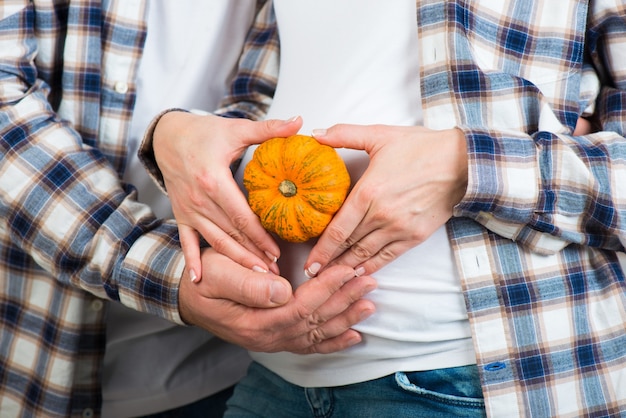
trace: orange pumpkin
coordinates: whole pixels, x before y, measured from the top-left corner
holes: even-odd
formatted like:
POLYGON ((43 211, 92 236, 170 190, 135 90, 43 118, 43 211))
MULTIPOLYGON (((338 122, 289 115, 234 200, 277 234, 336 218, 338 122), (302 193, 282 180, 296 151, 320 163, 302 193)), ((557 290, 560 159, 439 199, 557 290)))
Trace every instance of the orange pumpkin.
POLYGON ((303 242, 320 235, 344 201, 350 185, 350 178, 344 163, 334 148, 321 144, 309 136, 295 135, 287 138, 273 138, 259 145, 244 170, 243 183, 248 192, 248 201, 252 209, 259 217, 263 226, 283 239, 290 242, 303 242))

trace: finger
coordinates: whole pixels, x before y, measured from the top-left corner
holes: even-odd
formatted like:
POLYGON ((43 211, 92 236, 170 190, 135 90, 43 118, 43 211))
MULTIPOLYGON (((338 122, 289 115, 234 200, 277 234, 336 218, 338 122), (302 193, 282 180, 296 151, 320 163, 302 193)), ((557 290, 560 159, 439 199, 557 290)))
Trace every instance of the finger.
POLYGON ((362 341, 362 336, 356 330, 348 329, 343 333, 333 338, 330 338, 319 343, 300 350, 292 351, 296 354, 312 354, 316 353, 323 354, 327 354, 341 351, 358 344, 362 341))
POLYGON ((322 327, 311 330, 307 337, 305 347, 293 351, 299 354, 306 354, 317 353, 326 354, 346 349, 361 342, 360 333, 350 328, 371 316, 375 311, 374 305, 371 301, 363 299, 355 302, 342 314, 331 320, 322 327))
MULTIPOLYGON (((351 316, 346 316, 345 312, 366 295, 376 289, 377 283, 375 279, 370 276, 363 276, 359 277, 355 277, 346 283, 312 314, 308 322, 312 328, 320 328, 323 333, 324 339, 336 336, 343 332, 357 323, 361 320, 360 316, 361 311, 356 312, 351 316)), ((366 305, 361 308, 367 308, 369 304, 366 305)))
POLYGON ((248 130, 243 134, 244 142, 246 145, 258 144, 274 137, 286 137, 297 134, 301 127, 302 127, 303 121, 299 115, 285 120, 275 119, 271 119, 260 122, 252 122, 243 128, 248 130))
POLYGON ((214 252, 209 262, 203 262, 203 275, 204 279, 200 290, 205 297, 215 299, 226 299, 248 307, 257 308, 270 308, 283 305, 292 298, 292 288, 287 280, 274 274, 257 272, 238 265, 223 255, 214 252))
POLYGON ((216 224, 223 229, 231 236, 240 238, 239 242, 246 248, 252 251, 256 251, 265 254, 273 263, 280 257, 280 250, 277 244, 270 234, 262 225, 258 217, 251 209, 244 195, 234 181, 219 189, 218 203, 221 213, 217 214, 205 206, 204 210, 206 218, 211 217, 216 224))
POLYGON ((323 305, 321 309, 312 315, 309 324, 320 324, 311 329, 304 337, 304 352, 311 352, 328 353, 347 348, 352 345, 360 341, 353 341, 345 334, 352 327, 372 315, 376 309, 372 301, 361 298, 376 288, 376 283, 374 279, 368 276, 363 276, 351 280, 342 287, 340 292, 337 292, 329 302, 323 305))
POLYGON ((336 148, 348 148, 358 150, 363 150, 371 154, 380 145, 381 141, 386 141, 390 135, 390 131, 396 128, 383 125, 360 125, 338 124, 326 129, 314 129, 311 135, 321 143, 336 148))
MULTIPOLYGON (((242 231, 237 228, 231 223, 231 219, 221 209, 212 202, 207 202, 206 207, 210 209, 211 214, 211 221, 208 217, 199 219, 196 223, 199 232, 205 239, 216 251, 229 257, 245 267, 252 268, 261 268, 267 271, 268 269, 275 274, 281 274, 276 262, 278 257, 275 253, 280 254, 280 251, 274 251, 274 247, 265 251, 250 241, 250 238, 242 231)), ((263 229, 264 233, 268 235, 273 245, 276 245, 268 232, 263 229)))
POLYGON ((202 277, 202 270, 200 256, 200 246, 198 234, 193 228, 183 224, 178 224, 178 227, 180 242, 183 253, 189 276, 192 282, 199 282, 202 277))
POLYGON ((376 281, 368 276, 356 278, 353 270, 342 266, 337 266, 298 288, 294 297, 295 303, 290 305, 296 309, 291 315, 279 320, 288 327, 281 326, 276 329, 272 341, 284 340, 281 346, 287 351, 299 353, 305 353, 322 351, 329 352, 345 348, 359 342, 350 337, 351 333, 346 334, 351 327, 371 315, 375 309, 372 302, 361 298, 376 288, 376 281), (311 296, 318 299, 310 305, 306 305, 311 296), (313 305, 321 305, 311 313, 313 305))
MULTIPOLYGON (((334 259, 340 255, 354 243, 351 238, 362 220, 364 215, 362 211, 358 209, 359 205, 353 203, 355 199, 350 194, 345 202, 327 226, 311 250, 304 266, 304 272, 306 276, 310 278, 315 276, 320 270, 334 259)), ((361 237, 354 237, 358 240, 361 237)))
POLYGON ((344 266, 336 266, 336 267, 325 271, 314 279, 308 280, 295 290, 294 296, 298 302, 298 309, 296 313, 301 319, 310 319, 312 314, 316 311, 334 295, 339 291, 344 284, 356 277, 354 269, 344 266))
POLYGON ((371 274, 379 270, 412 248, 418 245, 418 242, 404 241, 396 241, 385 246, 377 253, 373 256, 369 258, 354 269, 361 274, 371 274))
MULTIPOLYGON (((389 244, 397 239, 392 231, 388 229, 383 229, 383 225, 365 227, 362 222, 353 234, 345 243, 350 243, 350 247, 332 260, 331 264, 341 264, 356 268, 376 256, 386 259, 387 263, 395 259, 399 255, 389 252, 389 244), (371 230, 367 235, 361 235, 360 231, 371 230)), ((367 274, 373 273, 373 270, 367 270, 367 274)), ((360 270, 359 274, 366 273, 360 270)), ((397 234, 402 231, 396 231, 397 234)))
POLYGON ((270 260, 268 256, 257 248, 250 245, 246 246, 247 238, 238 231, 233 228, 225 227, 221 227, 209 221, 203 220, 198 223, 199 231, 214 250, 228 257, 242 266, 258 271, 271 271, 277 274, 278 270, 274 259, 270 260))

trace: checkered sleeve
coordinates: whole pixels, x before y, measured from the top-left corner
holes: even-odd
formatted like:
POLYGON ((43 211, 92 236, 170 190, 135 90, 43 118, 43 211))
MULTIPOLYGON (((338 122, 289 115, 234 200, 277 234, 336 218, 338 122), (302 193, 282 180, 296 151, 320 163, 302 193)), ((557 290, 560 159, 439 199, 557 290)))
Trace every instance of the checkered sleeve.
POLYGON ((272 101, 276 86, 278 76, 279 54, 279 43, 278 34, 272 2, 268 0, 258 12, 253 26, 247 36, 237 72, 231 84, 229 91, 220 104, 219 108, 215 113, 222 116, 231 117, 247 118, 253 120, 259 120, 264 117, 272 101))
MULTIPOLYGON (((219 116, 234 118, 244 118, 252 120, 261 120, 267 112, 272 101, 278 77, 279 45, 278 36, 274 13, 271 1, 259 0, 257 13, 254 22, 247 35, 243 50, 239 60, 237 71, 228 91, 214 113, 219 116)), ((150 175, 160 189, 165 193, 165 187, 162 174, 156 162, 152 146, 153 135, 156 125, 162 114, 155 117, 151 122, 142 141, 138 152, 139 158, 150 175)), ((241 161, 237 160, 233 164, 231 168, 235 170, 241 161)))
MULTIPOLYGON (((0 238, 8 245, 17 246, 35 260, 37 264, 63 282, 88 291, 100 297, 121 301, 128 306, 178 322, 178 282, 182 273, 183 261, 177 237, 177 229, 175 223, 158 221, 147 207, 136 202, 135 191, 122 185, 109 160, 95 148, 85 145, 80 135, 65 121, 59 118, 50 103, 50 86, 39 77, 39 69, 34 66, 39 49, 33 33, 34 17, 33 3, 24 1, 23 6, 3 15, 0 25, 0 238)), ((92 17, 101 15, 98 9, 84 15, 92 17)), ((93 93, 95 98, 100 85, 95 82, 93 93)), ((88 35, 74 38, 89 41, 88 35)))
MULTIPOLYGON (((514 130, 463 128, 467 138, 470 167, 468 193, 455 210, 456 215, 470 217, 498 234, 529 246, 534 251, 545 254, 553 254, 571 243, 623 252, 626 242, 626 125, 626 2, 616 1, 591 2, 585 44, 586 52, 593 58, 593 65, 602 83, 593 118, 599 122, 600 131, 584 136, 574 136, 558 122, 548 105, 538 106, 539 118, 537 132, 523 133, 514 130)), ((574 123, 577 115, 585 111, 584 107, 572 115, 562 117, 574 123)), ((572 42, 570 52, 577 48, 572 42)))

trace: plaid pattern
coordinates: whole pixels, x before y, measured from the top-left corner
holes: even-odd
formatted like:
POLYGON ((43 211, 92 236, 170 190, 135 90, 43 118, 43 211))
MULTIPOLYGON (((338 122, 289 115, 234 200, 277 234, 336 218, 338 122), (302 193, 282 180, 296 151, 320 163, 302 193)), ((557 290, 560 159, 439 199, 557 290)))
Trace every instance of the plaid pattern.
POLYGON ((134 76, 145 37, 145 2, 124 0, 9 1, 0 2, 0 258, 0 416, 99 416, 100 399, 100 370, 104 346, 104 315, 106 308, 101 298, 119 300, 130 307, 180 323, 177 306, 177 285, 184 266, 175 223, 156 220, 149 208, 136 202, 134 190, 119 181, 125 162, 126 134, 135 96, 134 76))
MULTIPOLYGON (((421 92, 426 126, 437 130, 457 126, 465 132, 469 151, 469 186, 464 200, 455 208, 455 217, 449 221, 448 229, 462 282, 473 334, 488 415, 496 417, 529 416, 543 417, 626 416, 626 298, 624 277, 626 234, 626 139, 626 4, 622 1, 465 1, 423 0, 417 2, 421 66, 421 92), (580 137, 570 135, 579 115, 593 113, 600 132, 580 137)), ((249 62, 241 78, 234 82, 230 97, 224 101, 224 113, 232 110, 238 99, 251 97, 249 62)), ((259 71, 274 69, 266 61, 277 58, 275 40, 270 41, 265 55, 261 43, 248 51, 250 62, 260 61, 259 71)))

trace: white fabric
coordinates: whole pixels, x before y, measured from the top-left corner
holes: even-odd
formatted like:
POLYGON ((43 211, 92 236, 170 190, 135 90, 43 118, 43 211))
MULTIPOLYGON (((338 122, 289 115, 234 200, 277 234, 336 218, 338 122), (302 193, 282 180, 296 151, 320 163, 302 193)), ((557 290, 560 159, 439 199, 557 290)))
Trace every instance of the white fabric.
MULTIPOLYGON (((138 74, 138 95, 131 126, 129 153, 131 157, 124 180, 138 187, 140 201, 149 204, 159 217, 172 217, 169 201, 156 187, 136 157, 137 147, 151 119, 162 110, 171 107, 193 108, 213 110, 224 92, 239 55, 246 33, 254 16, 256 2, 252 0, 187 0, 183 1, 151 0, 149 4, 147 38, 138 74)), ((202 398, 232 385, 244 374, 250 359, 245 350, 228 344, 197 328, 176 326, 164 320, 128 309, 118 304, 110 304, 103 384, 103 416, 116 418, 141 415, 167 410, 202 398)))
MULTIPOLYGON (((313 0, 309 1, 275 0, 281 43, 280 81, 268 118, 285 118, 302 114, 304 121, 303 133, 309 133, 314 128, 326 128, 336 123, 414 125, 421 123, 415 0, 342 0, 313 0), (349 23, 342 16, 357 14, 349 23)), ((302 356, 285 353, 268 354, 252 353, 252 357, 290 382, 304 386, 336 386, 376 378, 401 370, 423 370, 472 364, 475 360, 467 316, 445 228, 441 228, 428 241, 406 253, 391 264, 374 274, 379 287, 369 296, 377 306, 376 314, 354 328, 363 333, 364 341, 356 347, 336 354, 302 356)), ((281 243, 280 273, 297 284, 304 280, 303 264, 313 243, 302 244, 281 243)), ((363 151, 338 150, 347 164, 354 183, 367 165, 368 157, 363 151)), ((248 150, 242 166, 249 160, 252 150, 248 150)))

